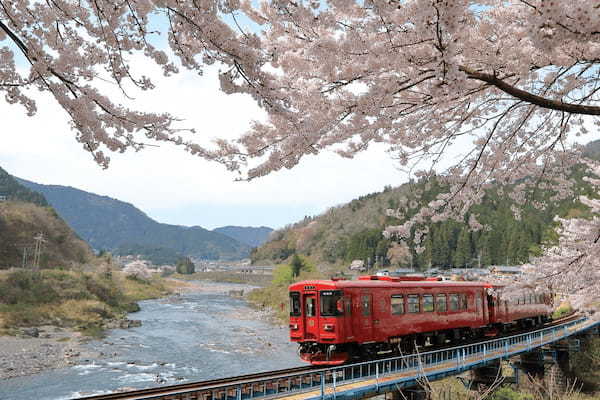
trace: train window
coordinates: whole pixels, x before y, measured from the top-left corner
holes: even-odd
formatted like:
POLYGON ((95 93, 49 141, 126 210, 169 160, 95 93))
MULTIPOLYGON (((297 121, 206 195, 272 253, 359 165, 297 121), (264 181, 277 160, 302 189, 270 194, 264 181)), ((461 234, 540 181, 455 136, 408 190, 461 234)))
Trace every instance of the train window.
POLYGON ((419 295, 408 295, 408 312, 411 313, 419 313, 420 311, 419 295))
POLYGON ((433 312, 434 310, 434 304, 433 295, 425 294, 427 295, 423 295, 423 311, 426 312, 433 312))
POLYGON ((306 316, 309 317, 313 317, 316 315, 315 304, 315 298, 313 297, 309 297, 307 298, 306 299, 306 316))
POLYGON ((397 315, 404 314, 404 299, 403 295, 392 295, 391 298, 391 314, 393 315, 397 315))
POLYGON ((343 315, 343 309, 341 301, 342 295, 342 291, 321 291, 320 296, 321 316, 334 316, 343 315))
POLYGON ((436 311, 441 312, 446 312, 447 310, 447 303, 446 294, 438 294, 436 297, 436 311))
POLYGON ((290 316, 299 316, 301 315, 301 311, 300 294, 299 292, 290 292, 290 316))
POLYGON ((450 294, 449 297, 449 310, 452 311, 457 311, 459 308, 459 303, 458 294, 450 294))
POLYGON ((459 294, 459 309, 462 310, 467 310, 467 295, 465 294, 459 294))
POLYGON ((371 314, 370 305, 371 299, 369 295, 363 295, 362 298, 362 313, 364 316, 368 316, 371 314))

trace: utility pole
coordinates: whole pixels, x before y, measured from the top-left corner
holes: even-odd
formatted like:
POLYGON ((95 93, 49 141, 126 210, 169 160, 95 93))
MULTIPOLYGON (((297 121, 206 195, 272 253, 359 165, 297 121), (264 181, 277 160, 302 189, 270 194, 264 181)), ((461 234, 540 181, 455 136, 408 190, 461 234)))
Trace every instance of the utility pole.
POLYGON ((35 242, 34 263, 33 268, 36 272, 39 268, 40 257, 41 255, 42 243, 47 241, 44 238, 44 237, 43 233, 39 233, 35 236, 34 237, 35 242))
POLYGON ((27 260, 27 246, 23 247, 22 268, 26 268, 27 260))

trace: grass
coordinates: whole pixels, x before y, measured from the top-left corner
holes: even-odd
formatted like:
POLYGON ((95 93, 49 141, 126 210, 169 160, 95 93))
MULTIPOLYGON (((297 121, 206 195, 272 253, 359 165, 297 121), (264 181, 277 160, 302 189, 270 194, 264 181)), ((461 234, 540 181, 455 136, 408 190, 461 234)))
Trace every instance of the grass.
POLYGON ((310 264, 306 258, 303 258, 304 267, 301 270, 299 276, 295 277, 292 274, 290 265, 284 264, 277 266, 274 272, 272 281, 269 285, 262 288, 253 290, 247 295, 247 299, 255 308, 264 309, 269 309, 276 320, 282 323, 286 323, 289 317, 289 297, 288 286, 294 282, 313 279, 323 279, 323 276, 314 265, 310 264))
POLYGON ((556 320, 573 312, 573 309, 570 303, 566 302, 561 303, 558 308, 554 311, 552 315, 552 319, 556 320))
POLYGON ((27 270, 16 270, 0 274, 0 333, 14 333, 21 327, 51 325, 76 329, 89 336, 98 337, 102 335, 104 321, 125 318, 128 312, 139 311, 137 301, 160 297, 169 294, 170 290, 159 277, 146 281, 129 278, 116 271, 105 273, 58 270, 42 270, 38 272, 27 270))

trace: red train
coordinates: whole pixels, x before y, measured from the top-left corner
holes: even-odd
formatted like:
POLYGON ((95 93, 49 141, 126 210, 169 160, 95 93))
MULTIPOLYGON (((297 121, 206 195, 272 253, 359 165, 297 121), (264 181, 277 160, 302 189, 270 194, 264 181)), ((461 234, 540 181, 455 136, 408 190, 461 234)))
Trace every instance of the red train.
POLYGON ((290 285, 290 340, 299 343, 299 352, 302 359, 316 365, 338 365, 354 359, 365 359, 411 351, 415 345, 422 346, 428 344, 437 345, 485 336, 495 336, 515 327, 524 328, 542 325, 549 319, 551 296, 527 292, 510 301, 498 300, 497 293, 503 288, 483 282, 459 282, 409 277, 363 276, 356 280, 320 280, 300 282, 290 285))

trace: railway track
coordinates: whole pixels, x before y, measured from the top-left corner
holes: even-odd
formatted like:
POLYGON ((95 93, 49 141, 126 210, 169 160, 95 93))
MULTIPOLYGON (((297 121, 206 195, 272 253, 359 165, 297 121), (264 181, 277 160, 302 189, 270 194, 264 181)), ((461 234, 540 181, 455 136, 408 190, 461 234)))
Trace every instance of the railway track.
MULTIPOLYGON (((157 387, 126 392, 118 392, 81 398, 78 400, 215 400, 240 399, 248 394, 252 395, 254 392, 273 393, 278 393, 300 389, 305 385, 308 390, 320 384, 322 379, 326 381, 331 379, 330 367, 303 366, 294 368, 257 373, 233 377, 161 387, 157 387), (311 371, 315 373, 306 374, 311 371)), ((547 323, 542 328, 548 328, 566 323, 581 318, 581 314, 573 313, 569 315, 547 323)), ((441 346, 428 346, 421 349, 426 352, 441 350, 454 347, 456 344, 441 346)), ((537 327, 532 329, 508 333, 497 338, 500 338, 542 329, 537 327)), ((489 338, 476 339, 463 344, 475 344, 489 340, 489 338)))

